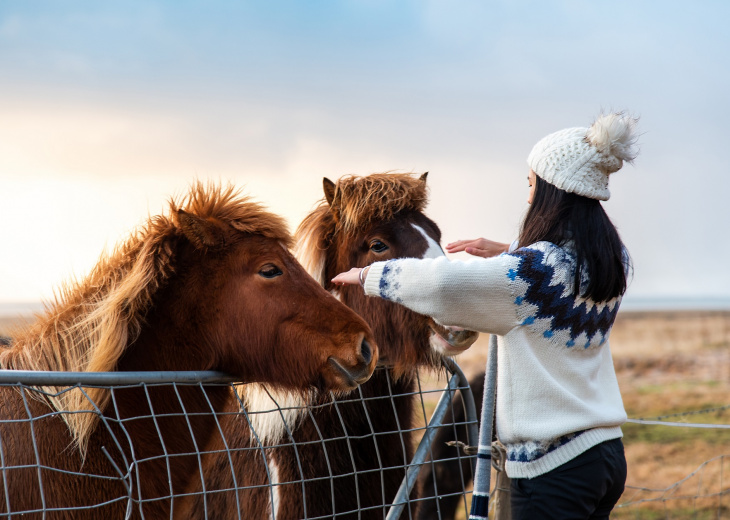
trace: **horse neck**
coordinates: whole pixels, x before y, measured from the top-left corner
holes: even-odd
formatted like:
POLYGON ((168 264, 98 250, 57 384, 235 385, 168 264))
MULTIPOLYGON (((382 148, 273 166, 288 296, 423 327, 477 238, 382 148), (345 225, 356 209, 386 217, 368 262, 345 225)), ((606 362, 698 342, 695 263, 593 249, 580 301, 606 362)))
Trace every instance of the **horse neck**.
POLYGON ((211 356, 208 362, 199 354, 203 349, 199 344, 200 340, 194 331, 190 329, 187 322, 181 322, 172 318, 174 311, 166 309, 164 305, 160 305, 145 317, 145 322, 135 340, 127 346, 117 365, 117 371, 160 371, 173 370, 178 371, 201 370, 207 370, 211 368, 214 362, 211 356))
MULTIPOLYGON (((208 443, 216 428, 214 414, 222 411, 230 395, 230 387, 213 385, 201 387, 197 385, 174 385, 170 384, 137 389, 117 391, 114 398, 115 408, 107 413, 122 419, 141 417, 146 419, 131 420, 124 426, 131 430, 130 439, 157 439, 162 435, 165 445, 164 450, 168 453, 191 453, 208 443), (165 418, 161 421, 151 419, 152 415, 165 418)), ((140 333, 136 341, 129 345, 118 366, 118 371, 124 372, 173 370, 177 371, 206 370, 210 368, 192 355, 200 350, 190 343, 189 332, 172 327, 159 315, 148 316, 147 324, 140 333)), ((142 456, 154 457, 163 454, 163 448, 154 440, 135 447, 135 451, 142 456)), ((170 459, 170 464, 184 465, 191 463, 190 457, 170 459)), ((181 474, 189 475, 181 469, 181 474)))
MULTIPOLYGON (((215 415, 223 411, 232 391, 228 385, 205 385, 168 384, 164 385, 119 389, 114 392, 113 406, 106 413, 122 421, 133 451, 128 455, 138 461, 143 461, 140 466, 140 497, 151 499, 184 493, 192 477, 199 471, 197 453, 211 443, 217 431, 215 415)), ((197 368, 183 359, 172 365, 163 353, 172 352, 175 356, 186 349, 183 343, 172 344, 175 338, 163 339, 159 334, 143 331, 120 362, 119 371, 178 370, 190 370, 197 368)), ((151 516, 163 518, 168 515, 167 501, 163 500, 151 505, 152 509, 163 508, 151 516)))
MULTIPOLYGON (((144 505, 145 516, 149 518, 169 518, 170 501, 164 497, 178 496, 186 492, 191 482, 199 472, 199 454, 211 443, 217 431, 213 409, 220 412, 229 394, 229 388, 225 386, 212 389, 193 386, 181 386, 163 385, 120 389, 115 391, 113 410, 106 415, 114 415, 111 428, 118 440, 119 438, 127 461, 136 463, 135 495, 148 502, 144 505)), ((99 426, 92 436, 91 442, 98 447, 104 445, 106 434, 99 426)), ((98 449, 93 457, 104 459, 98 449)))

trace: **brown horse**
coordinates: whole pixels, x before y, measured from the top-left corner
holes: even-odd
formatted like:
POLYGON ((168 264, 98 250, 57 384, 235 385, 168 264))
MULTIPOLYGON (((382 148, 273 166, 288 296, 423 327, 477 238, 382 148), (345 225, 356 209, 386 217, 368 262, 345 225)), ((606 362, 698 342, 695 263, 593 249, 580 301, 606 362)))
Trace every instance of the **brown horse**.
MULTIPOLYGON (((155 217, 110 254, 104 256, 84 281, 67 285, 33 326, 16 332, 12 344, 0 353, 0 365, 7 369, 66 371, 167 371, 222 370, 244 381, 258 381, 299 392, 351 390, 369 378, 378 354, 366 322, 313 281, 287 249, 292 241, 283 220, 240 195, 231 187, 215 187, 196 183, 180 203, 172 201, 169 214, 155 217)), ((175 497, 185 489, 190 476, 200 471, 196 447, 206 445, 217 428, 216 416, 230 400, 231 385, 134 385, 119 389, 79 386, 64 390, 21 387, 0 387, 0 512, 40 518, 125 518, 125 514, 149 519, 169 518, 175 497)))
POLYGON ((380 350, 382 368, 377 369, 371 379, 356 392, 344 395, 320 394, 318 404, 303 410, 301 398, 268 385, 246 385, 241 394, 247 410, 247 419, 230 415, 223 427, 230 450, 226 450, 221 442, 211 448, 215 462, 206 463, 205 489, 216 491, 203 496, 201 482, 193 491, 194 501, 182 516, 190 518, 258 518, 295 519, 310 518, 384 518, 413 455, 412 426, 418 367, 441 367, 441 356, 459 353, 476 341, 476 332, 448 330, 406 308, 378 298, 367 298, 360 287, 335 287, 330 281, 333 276, 350 268, 397 257, 421 257, 443 255, 438 226, 423 213, 427 200, 426 174, 419 178, 405 174, 375 174, 364 177, 343 177, 336 184, 324 179, 325 200, 301 223, 297 233, 299 259, 322 285, 364 318, 372 328, 380 350))

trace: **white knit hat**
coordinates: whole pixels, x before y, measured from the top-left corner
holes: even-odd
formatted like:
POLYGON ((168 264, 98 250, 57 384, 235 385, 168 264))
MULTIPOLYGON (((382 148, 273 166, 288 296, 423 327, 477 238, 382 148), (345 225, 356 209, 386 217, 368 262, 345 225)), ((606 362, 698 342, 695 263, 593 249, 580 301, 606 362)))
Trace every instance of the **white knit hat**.
POLYGON ((638 156, 636 129, 637 119, 623 113, 613 113, 599 116, 590 128, 569 128, 550 134, 542 139, 534 146, 527 159, 530 168, 545 181, 565 191, 598 200, 608 200, 610 196, 608 185, 609 175, 621 169, 624 160, 630 162, 638 156))

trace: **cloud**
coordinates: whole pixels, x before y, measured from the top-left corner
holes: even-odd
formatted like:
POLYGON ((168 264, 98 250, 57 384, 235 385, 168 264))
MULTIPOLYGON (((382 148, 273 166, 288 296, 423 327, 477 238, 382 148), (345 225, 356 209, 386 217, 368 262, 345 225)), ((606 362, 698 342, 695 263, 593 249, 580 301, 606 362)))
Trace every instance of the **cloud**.
MULTIPOLYGON (((730 221, 725 197, 730 190, 724 156, 730 71, 726 65, 730 34, 724 28, 730 5, 705 2, 683 5, 628 2, 592 3, 569 1, 532 2, 414 1, 400 2, 217 2, 213 5, 168 2, 84 3, 7 3, 0 6, 0 67, 4 73, 0 89, 0 178, 4 193, 12 193, 14 214, 27 214, 30 233, 13 233, 16 246, 42 276, 61 269, 79 270, 93 262, 104 242, 113 242, 149 210, 158 211, 166 197, 184 189, 192 178, 232 179, 291 220, 292 227, 321 195, 321 178, 389 170, 430 172, 432 200, 428 213, 440 223, 446 240, 482 235, 505 241, 513 238, 525 207, 525 155, 544 134, 569 126, 588 125, 601 108, 629 109, 641 116, 642 156, 612 180, 613 197, 606 206, 634 255, 638 271, 631 290, 644 295, 664 291, 726 294, 730 287, 721 259, 730 256, 730 245, 720 237, 720 223, 730 221), (49 221, 58 222, 51 245, 26 239, 44 234, 49 221), (46 187, 72 203, 77 212, 53 198, 37 196, 46 187), (85 219, 93 219, 94 228, 75 233, 85 219)), ((37 293, 36 276, 0 288, 0 298, 37 293)), ((4 272, 16 272, 24 261, 16 256, 4 272)))

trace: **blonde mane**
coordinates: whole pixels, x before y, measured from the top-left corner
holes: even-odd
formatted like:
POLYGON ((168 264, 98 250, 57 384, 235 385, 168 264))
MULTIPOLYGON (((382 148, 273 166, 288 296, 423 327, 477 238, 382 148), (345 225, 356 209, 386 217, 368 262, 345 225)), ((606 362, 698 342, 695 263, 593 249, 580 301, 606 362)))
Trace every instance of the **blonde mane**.
MULTIPOLYGON (((157 292, 175 272, 175 242, 181 234, 177 219, 178 210, 226 223, 240 232, 258 234, 277 239, 289 248, 293 242, 283 219, 266 211, 259 205, 242 196, 230 185, 223 187, 195 182, 187 195, 178 202, 170 200, 169 214, 151 217, 125 241, 108 253, 104 253, 97 264, 83 280, 73 280, 63 285, 34 324, 24 330, 15 331, 13 345, 0 354, 0 367, 7 369, 96 372, 114 371, 127 346, 137 338, 144 324, 147 311, 154 305, 157 292)), ((85 393, 78 389, 57 393, 58 389, 43 389, 50 392, 43 397, 56 411, 63 412, 62 417, 83 454, 99 417, 94 413, 72 413, 105 409, 110 399, 110 390, 100 388, 86 388, 85 393)))
POLYGON ((425 180, 409 174, 387 173, 377 173, 362 177, 352 175, 338 178, 331 206, 326 200, 320 201, 319 205, 301 222, 295 234, 296 240, 296 256, 310 275, 314 277, 321 285, 325 285, 324 274, 327 248, 331 240, 336 234, 341 233, 351 236, 358 230, 380 221, 388 221, 403 210, 424 211, 428 201, 428 192, 425 180))

